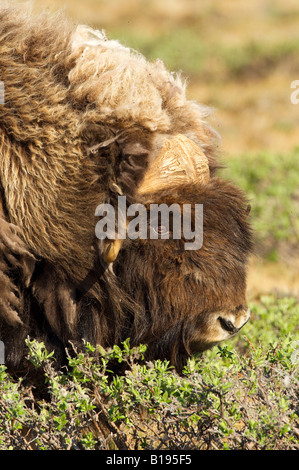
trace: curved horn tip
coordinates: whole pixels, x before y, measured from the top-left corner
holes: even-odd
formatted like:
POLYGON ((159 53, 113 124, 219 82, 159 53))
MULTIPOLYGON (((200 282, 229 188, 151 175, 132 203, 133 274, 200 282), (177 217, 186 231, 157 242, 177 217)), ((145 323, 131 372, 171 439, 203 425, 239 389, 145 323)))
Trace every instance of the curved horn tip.
POLYGON ((207 183, 210 177, 209 162, 202 150, 196 143, 184 135, 179 134, 165 141, 160 152, 150 166, 145 175, 143 181, 138 189, 138 193, 142 194, 180 184, 196 182, 203 184, 207 183))

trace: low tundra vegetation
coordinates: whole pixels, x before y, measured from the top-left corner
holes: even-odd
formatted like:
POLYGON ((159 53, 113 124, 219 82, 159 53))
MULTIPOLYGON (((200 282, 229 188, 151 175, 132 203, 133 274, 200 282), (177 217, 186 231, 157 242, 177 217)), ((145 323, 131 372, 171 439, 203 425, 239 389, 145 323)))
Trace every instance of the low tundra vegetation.
POLYGON ((42 343, 27 340, 28 357, 38 378, 29 384, 27 377, 17 378, 11 377, 4 366, 0 366, 0 449, 134 449, 184 449, 259 449, 299 449, 298 389, 299 377, 298 365, 299 357, 298 304, 294 298, 277 298, 268 296, 251 305, 252 320, 244 329, 244 334, 227 343, 215 348, 200 356, 190 358, 180 375, 165 361, 145 362, 143 358, 146 348, 144 344, 132 349, 129 339, 108 351, 86 344, 85 351, 68 358, 68 367, 58 372, 55 368, 55 359, 51 351, 47 351, 42 343))

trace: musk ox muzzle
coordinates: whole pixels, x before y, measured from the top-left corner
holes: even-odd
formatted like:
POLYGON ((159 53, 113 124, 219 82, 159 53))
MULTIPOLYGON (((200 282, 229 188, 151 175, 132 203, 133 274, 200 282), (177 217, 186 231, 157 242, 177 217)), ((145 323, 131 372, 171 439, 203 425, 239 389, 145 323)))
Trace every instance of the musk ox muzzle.
POLYGON ((247 307, 241 306, 234 311, 230 311, 214 312, 208 315, 204 322, 202 318, 201 324, 194 332, 194 336, 190 342, 190 351, 193 353, 201 352, 214 346, 225 340, 229 339, 238 333, 248 321, 250 318, 250 309, 247 307))

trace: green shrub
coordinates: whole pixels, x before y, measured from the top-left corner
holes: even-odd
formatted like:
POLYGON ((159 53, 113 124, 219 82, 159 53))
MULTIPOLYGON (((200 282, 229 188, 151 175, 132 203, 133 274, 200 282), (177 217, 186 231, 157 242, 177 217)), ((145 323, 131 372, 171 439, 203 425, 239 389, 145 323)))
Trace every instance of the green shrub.
POLYGON ((27 340, 28 357, 38 372, 42 370, 47 394, 42 396, 38 391, 41 385, 27 386, 24 378, 17 380, 9 376, 3 365, 0 370, 0 449, 185 449, 298 449, 298 361, 299 357, 298 305, 293 298, 264 297, 262 301, 251 305, 253 319, 246 327, 246 335, 213 349, 198 357, 190 357, 181 375, 177 374, 167 361, 144 362, 145 345, 131 349, 129 340, 109 351, 86 344, 86 351, 69 358, 69 369, 57 371, 54 367, 55 358, 45 350, 44 345, 27 340), (122 373, 115 374, 112 369, 118 364, 125 367, 122 373))

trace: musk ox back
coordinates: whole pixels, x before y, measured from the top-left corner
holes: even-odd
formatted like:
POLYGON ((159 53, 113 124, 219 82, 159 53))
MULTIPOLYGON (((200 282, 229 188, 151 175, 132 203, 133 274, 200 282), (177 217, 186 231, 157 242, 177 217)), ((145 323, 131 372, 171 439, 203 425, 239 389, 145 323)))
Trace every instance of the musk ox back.
POLYGON ((251 243, 247 204, 241 190, 216 176, 218 137, 206 122, 209 110, 186 99, 184 87, 180 77, 168 72, 161 61, 147 62, 143 56, 105 37, 103 33, 84 26, 75 27, 60 15, 43 14, 33 17, 27 9, 0 6, 0 79, 4 85, 4 100, 0 107, 0 181, 1 185, 0 228, 0 340, 5 343, 6 365, 19 369, 24 363, 24 340, 28 336, 44 341, 49 349, 55 349, 58 363, 62 361, 68 344, 79 344, 85 340, 108 347, 130 337, 132 344, 144 343, 148 344, 148 358, 168 358, 178 369, 189 354, 204 350, 235 334, 250 318, 246 302, 246 265, 251 243), (148 215, 154 205, 174 206, 167 228, 158 220, 146 219, 145 237, 131 236, 126 229, 132 220, 129 210, 122 227, 118 224, 115 235, 97 238, 95 228, 99 220, 96 208, 106 204, 118 210, 119 197, 125 197, 127 209, 138 203, 148 215), (187 206, 193 230, 197 222, 197 205, 202 207, 203 242, 195 249, 186 249, 187 238, 174 236, 174 225, 187 206), (119 235, 124 228, 126 237, 119 235))

